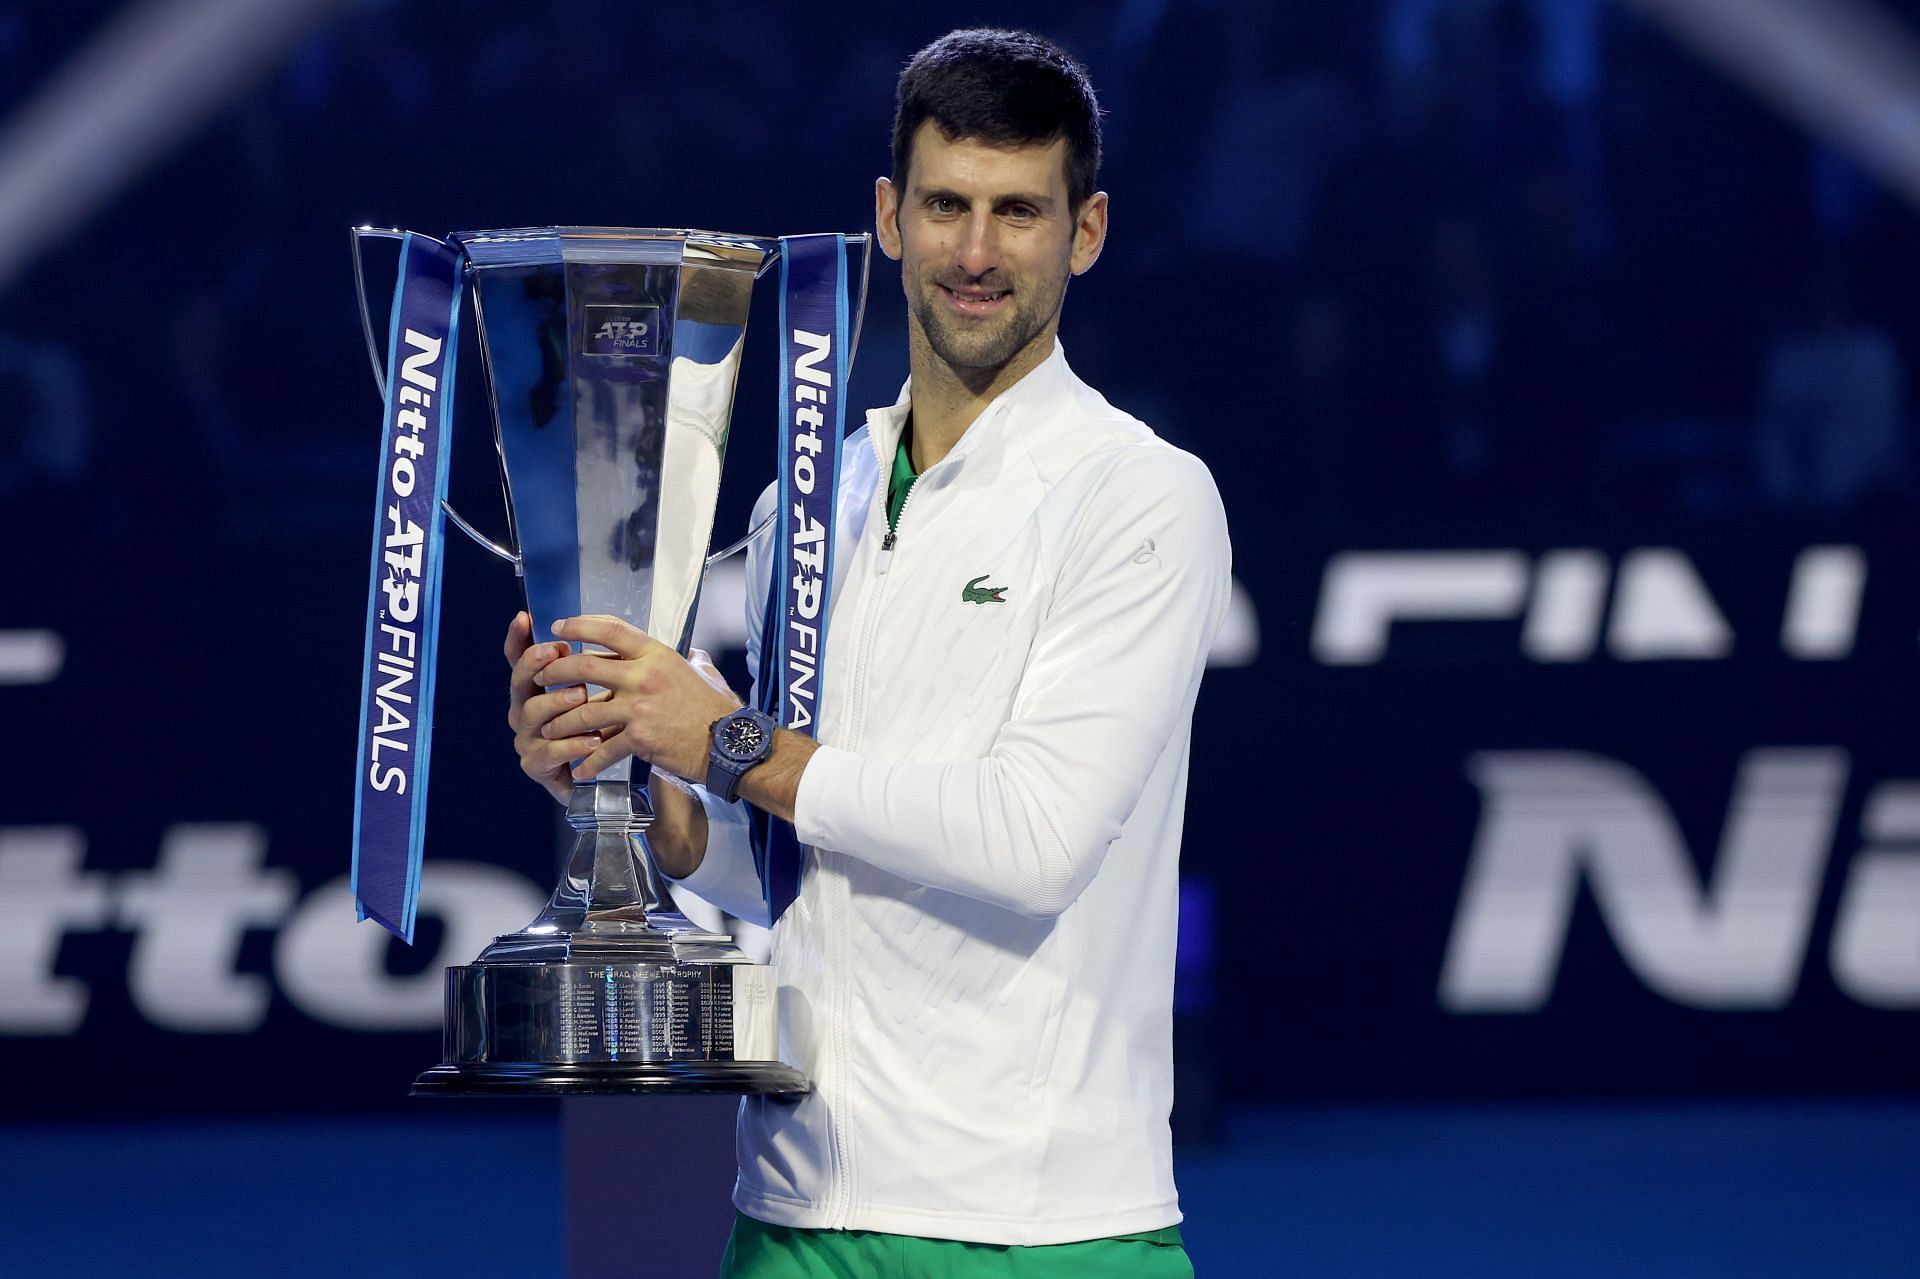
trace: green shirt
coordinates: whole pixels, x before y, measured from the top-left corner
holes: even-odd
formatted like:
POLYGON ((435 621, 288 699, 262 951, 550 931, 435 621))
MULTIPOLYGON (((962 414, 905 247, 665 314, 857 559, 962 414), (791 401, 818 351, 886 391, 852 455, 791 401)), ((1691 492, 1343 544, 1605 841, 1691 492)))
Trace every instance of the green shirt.
POLYGON ((894 531, 897 527, 898 518, 917 476, 912 463, 909 449, 910 425, 903 433, 896 452, 888 484, 887 499, 887 511, 889 530, 894 531))

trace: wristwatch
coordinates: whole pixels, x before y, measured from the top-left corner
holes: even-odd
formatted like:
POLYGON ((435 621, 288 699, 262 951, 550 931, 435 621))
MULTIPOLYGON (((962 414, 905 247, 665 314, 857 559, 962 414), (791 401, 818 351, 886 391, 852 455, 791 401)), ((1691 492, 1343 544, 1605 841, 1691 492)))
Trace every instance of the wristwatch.
POLYGON ((765 760, 771 751, 776 723, 769 714, 750 708, 743 708, 715 721, 711 728, 711 745, 705 786, 710 794, 730 803, 735 797, 739 781, 747 771, 765 760))

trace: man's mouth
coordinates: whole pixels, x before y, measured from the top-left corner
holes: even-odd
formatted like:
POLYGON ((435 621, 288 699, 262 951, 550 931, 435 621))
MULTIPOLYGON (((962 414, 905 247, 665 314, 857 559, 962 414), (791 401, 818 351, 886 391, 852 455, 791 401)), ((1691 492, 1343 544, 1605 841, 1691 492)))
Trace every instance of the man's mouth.
POLYGON ((994 313, 1010 295, 1011 290, 992 290, 949 286, 939 283, 939 288, 954 310, 961 314, 982 316, 994 313))

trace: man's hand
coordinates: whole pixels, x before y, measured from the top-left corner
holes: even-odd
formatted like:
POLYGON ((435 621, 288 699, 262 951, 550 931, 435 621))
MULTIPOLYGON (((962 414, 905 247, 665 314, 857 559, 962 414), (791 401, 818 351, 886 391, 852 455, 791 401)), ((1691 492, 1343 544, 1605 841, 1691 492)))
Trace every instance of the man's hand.
POLYGON ((603 745, 601 736, 592 733, 556 739, 546 736, 542 730, 556 717, 584 701, 585 689, 574 687, 543 691, 535 678, 546 666, 571 651, 567 643, 532 644, 532 626, 529 614, 523 610, 512 619, 502 649, 512 668, 508 722, 515 735, 514 743, 523 771, 563 804, 568 801, 573 779, 568 766, 603 745))
MULTIPOLYGON (((554 713, 542 716, 532 730, 574 764, 571 780, 586 781, 620 760, 633 755, 668 773, 693 782, 705 782, 713 722, 742 706, 704 654, 696 650, 692 662, 627 622, 609 616, 593 615, 555 621, 554 632, 575 646, 594 644, 611 653, 564 652, 536 665, 529 675, 533 685, 546 689, 528 702, 572 694, 554 713), (607 692, 590 700, 574 685, 597 684, 607 692), (592 736, 598 743, 582 756, 572 751, 592 736)), ((535 753, 532 757, 543 761, 551 757, 535 753)), ((530 755, 523 751, 523 768, 530 755)))

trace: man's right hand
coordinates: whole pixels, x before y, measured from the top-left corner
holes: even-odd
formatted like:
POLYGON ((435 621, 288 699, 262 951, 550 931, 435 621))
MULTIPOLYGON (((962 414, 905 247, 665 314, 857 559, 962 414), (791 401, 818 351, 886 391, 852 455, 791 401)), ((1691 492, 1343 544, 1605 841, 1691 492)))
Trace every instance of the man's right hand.
MULTIPOLYGON (((548 664, 570 653, 570 646, 562 640, 533 645, 530 615, 523 610, 511 620, 502 649, 512 669, 508 718, 522 770, 564 805, 569 801, 574 783, 570 766, 599 748, 604 738, 598 731, 553 740, 542 736, 543 727, 558 716, 584 703, 588 690, 580 685, 543 689, 534 679, 548 664)), ((703 859, 708 834, 704 807, 678 780, 656 772, 649 790, 656 818, 648 833, 648 843, 661 870, 678 879, 692 873, 703 859)), ((720 680, 707 655, 696 650, 690 660, 713 680, 720 680)))

